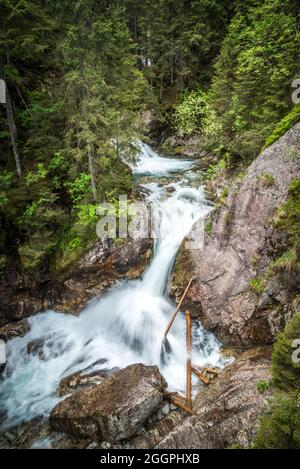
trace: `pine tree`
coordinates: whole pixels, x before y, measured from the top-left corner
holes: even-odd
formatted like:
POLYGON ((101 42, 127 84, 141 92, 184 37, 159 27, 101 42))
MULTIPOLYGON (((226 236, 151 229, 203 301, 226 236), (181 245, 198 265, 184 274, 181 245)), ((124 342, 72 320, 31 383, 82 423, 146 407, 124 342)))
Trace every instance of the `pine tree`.
POLYGON ((278 334, 274 348, 272 358, 272 382, 275 388, 275 395, 271 403, 269 412, 262 419, 255 443, 255 447, 260 448, 273 448, 300 449, 300 372, 299 353, 296 348, 297 346, 299 350, 300 326, 300 313, 296 313, 293 317, 287 324, 284 331, 278 334), (296 343, 293 342, 297 339, 296 343))
POLYGON ((293 1, 287 3, 282 0, 261 1, 257 2, 248 2, 238 3, 236 14, 230 25, 229 31, 224 41, 219 59, 216 65, 216 71, 213 82, 212 105, 216 112, 223 129, 221 140, 227 146, 229 141, 236 151, 243 157, 255 157, 278 121, 286 114, 291 107, 291 83, 300 66, 298 50, 300 42, 299 23, 299 7, 297 2, 293 1))

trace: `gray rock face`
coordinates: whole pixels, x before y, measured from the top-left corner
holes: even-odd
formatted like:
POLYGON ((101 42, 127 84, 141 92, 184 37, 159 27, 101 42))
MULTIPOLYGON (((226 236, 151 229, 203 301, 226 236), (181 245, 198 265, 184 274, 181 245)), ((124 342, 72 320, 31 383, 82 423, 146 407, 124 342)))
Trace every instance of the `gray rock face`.
POLYGON ((261 380, 269 381, 270 377, 269 369, 271 352, 270 347, 264 347, 245 352, 231 365, 225 368, 220 374, 217 380, 206 388, 202 388, 195 400, 193 407, 195 415, 188 417, 171 431, 156 447, 166 449, 207 449, 212 448, 216 449, 225 448, 234 444, 244 448, 249 447, 253 441, 259 422, 259 416, 267 409, 270 390, 260 394, 257 388, 257 384, 261 380))
POLYGON ((53 430, 68 433, 76 437, 97 439, 99 441, 116 442, 130 437, 136 433, 143 424, 159 406, 163 398, 163 392, 167 384, 156 366, 145 366, 137 363, 117 372, 102 383, 90 389, 83 389, 76 392, 65 400, 59 403, 51 412, 49 423, 53 430))
MULTIPOLYGON (((195 281, 187 296, 188 301, 206 328, 213 330, 224 343, 230 345, 254 345, 271 343, 277 331, 283 328, 285 318, 282 310, 288 299, 286 294, 280 294, 280 285, 274 286, 275 290, 265 302, 259 302, 259 295, 249 287, 249 282, 265 269, 276 252, 286 243, 273 229, 272 222, 276 209, 286 200, 289 185, 293 179, 300 176, 300 124, 297 124, 281 138, 259 156, 249 168, 245 177, 230 192, 226 202, 216 214, 211 235, 206 237, 203 251, 187 251, 182 247, 175 266, 174 285, 185 285, 191 276, 195 276, 195 281)), ((292 312, 285 311, 287 316, 292 312)))

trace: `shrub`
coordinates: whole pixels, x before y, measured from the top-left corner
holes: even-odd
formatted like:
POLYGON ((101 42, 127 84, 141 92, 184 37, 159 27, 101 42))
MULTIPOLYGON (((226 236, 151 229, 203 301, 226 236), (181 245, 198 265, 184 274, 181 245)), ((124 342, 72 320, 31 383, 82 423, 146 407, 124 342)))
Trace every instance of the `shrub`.
POLYGON ((203 126, 203 121, 207 113, 207 95, 201 90, 196 90, 184 94, 181 102, 177 106, 175 112, 175 125, 178 130, 184 134, 189 135, 202 130, 203 126))

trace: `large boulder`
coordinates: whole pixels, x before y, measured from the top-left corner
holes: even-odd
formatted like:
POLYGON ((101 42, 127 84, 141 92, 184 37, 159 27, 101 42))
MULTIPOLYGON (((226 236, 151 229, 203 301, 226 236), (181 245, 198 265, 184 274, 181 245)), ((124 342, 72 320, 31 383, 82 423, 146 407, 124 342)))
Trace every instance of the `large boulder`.
POLYGON ((163 392, 167 384, 156 366, 146 366, 139 363, 120 370, 100 384, 92 388, 79 390, 69 397, 55 406, 51 413, 49 421, 53 430, 68 433, 76 437, 96 439, 100 441, 116 442, 130 437, 135 434, 150 416, 159 406, 163 399, 163 392))
POLYGON ((162 449, 216 449, 225 448, 235 445, 244 448, 250 447, 253 441, 259 425, 259 418, 268 408, 268 401, 272 392, 267 385, 270 379, 271 347, 266 347, 258 348, 244 352, 235 362, 223 370, 215 382, 199 392, 193 404, 194 415, 188 417, 160 441, 156 447, 162 449))
POLYGON ((263 152, 249 167, 245 176, 236 183, 229 193, 227 200, 214 214, 211 234, 206 236, 203 250, 187 250, 183 243, 175 265, 173 281, 173 291, 180 297, 181 290, 191 277, 195 277, 195 281, 189 291, 187 298, 188 305, 201 320, 205 327, 215 332, 224 344, 242 346, 260 345, 273 342, 277 332, 283 328, 285 322, 293 312, 293 308, 288 308, 291 301, 288 291, 282 291, 282 286, 274 281, 262 295, 251 287, 251 281, 263 273, 272 259, 282 252, 286 243, 284 235, 276 232, 272 223, 277 208, 285 202, 291 181, 300 175, 300 124, 297 124, 275 143, 263 152))
POLYGON ((138 278, 144 270, 151 255, 152 241, 148 239, 134 240, 128 238, 121 244, 116 244, 113 240, 99 241, 67 271, 56 279, 50 278, 46 265, 39 271, 35 273, 25 272, 16 262, 12 262, 10 267, 6 270, 5 274, 0 280, 0 327, 5 325, 10 321, 17 321, 47 309, 53 309, 64 312, 79 313, 89 300, 104 293, 118 280, 138 278))
POLYGON ((135 240, 128 238, 121 244, 117 244, 110 240, 102 242, 100 241, 77 262, 72 267, 64 276, 61 280, 61 285, 57 287, 57 293, 55 301, 50 306, 57 311, 78 312, 86 305, 88 300, 102 295, 115 283, 119 280, 139 278, 146 267, 151 256, 152 248, 152 240, 148 239, 135 240))
POLYGON ((0 340, 2 340, 6 342, 17 337, 22 337, 30 331, 30 326, 27 320, 25 319, 11 323, 8 324, 0 328, 0 340))

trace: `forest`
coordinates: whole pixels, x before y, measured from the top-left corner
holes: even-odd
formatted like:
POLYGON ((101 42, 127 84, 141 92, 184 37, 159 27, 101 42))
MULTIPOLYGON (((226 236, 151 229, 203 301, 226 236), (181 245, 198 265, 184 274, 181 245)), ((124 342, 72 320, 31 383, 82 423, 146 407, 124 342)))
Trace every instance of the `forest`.
MULTIPOLYGON (((36 280, 43 273, 52 284, 59 283, 64 276, 96 243, 97 208, 101 202, 110 202, 117 207, 119 194, 135 199, 135 178, 123 156, 134 162, 137 157, 136 141, 149 143, 164 154, 184 158, 186 142, 196 142, 195 157, 209 160, 205 180, 210 188, 221 181, 219 193, 213 200, 219 211, 224 207, 230 187, 223 184, 224 179, 240 181, 261 153, 276 142, 300 120, 300 102, 292 102, 293 81, 300 78, 300 3, 295 0, 126 0, 0 0, 0 78, 5 84, 5 103, 0 104, 0 278, 6 278, 12 267, 36 280), (150 131, 145 117, 151 115, 150 131)), ((292 340, 300 338, 299 312, 285 328, 282 327, 273 350, 270 382, 262 380, 258 386, 262 394, 273 388, 274 397, 268 412, 261 420, 252 444, 254 448, 300 448, 300 430, 299 393, 300 365, 291 362, 289 354, 292 340)), ((265 270, 250 281, 250 290, 261 296, 270 280, 278 277, 293 299, 299 301, 300 245, 300 172, 289 184, 284 202, 277 209, 273 224, 285 237, 285 244, 272 259, 265 270)), ((271 161, 260 179, 262 190, 274 184, 271 161)), ((205 224, 206 235, 213 232, 213 219, 205 224)), ((234 215, 226 213, 227 227, 234 215)), ((7 321, 0 315, 1 326, 7 321)))

